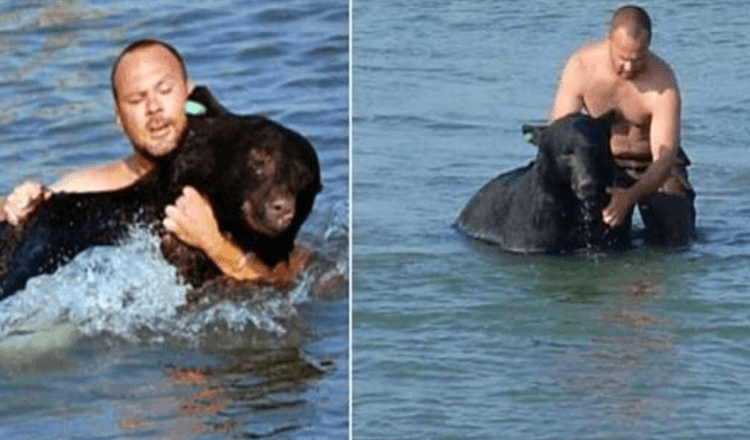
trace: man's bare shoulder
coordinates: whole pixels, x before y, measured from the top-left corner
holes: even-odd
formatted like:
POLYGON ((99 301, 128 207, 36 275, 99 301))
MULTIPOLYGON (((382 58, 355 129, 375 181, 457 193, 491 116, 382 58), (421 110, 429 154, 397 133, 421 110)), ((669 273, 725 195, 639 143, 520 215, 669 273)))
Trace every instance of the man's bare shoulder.
POLYGON ((602 56, 606 57, 606 49, 601 42, 591 42, 575 50, 568 58, 564 69, 562 73, 562 79, 579 85, 579 87, 583 87, 586 79, 592 78, 603 64, 602 56))
POLYGON ((569 58, 569 63, 576 63, 583 70, 595 67, 602 62, 602 57, 606 55, 606 46, 604 41, 595 41, 582 46, 575 50, 569 58))
POLYGON ((109 163, 91 166, 79 169, 62 176, 59 180, 50 187, 54 192, 87 192, 116 190, 130 185, 134 180, 132 176, 128 171, 124 161, 119 159, 118 161, 109 163))
POLYGON ((654 53, 651 53, 650 62, 651 64, 650 69, 652 73, 650 76, 651 81, 654 86, 660 89, 673 89, 679 92, 679 89, 675 72, 667 62, 654 53))

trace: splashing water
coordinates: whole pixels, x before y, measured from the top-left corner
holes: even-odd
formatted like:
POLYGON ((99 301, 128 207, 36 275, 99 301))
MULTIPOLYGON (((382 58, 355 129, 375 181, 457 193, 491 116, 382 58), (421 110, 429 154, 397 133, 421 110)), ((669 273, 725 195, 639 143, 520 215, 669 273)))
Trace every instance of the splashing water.
POLYGON ((95 247, 82 253, 52 274, 39 276, 31 279, 24 290, 0 302, 0 343, 7 339, 64 324, 72 324, 79 335, 92 336, 105 333, 133 341, 159 342, 166 338, 193 340, 207 328, 216 327, 219 323, 230 331, 242 331, 250 327, 281 336, 286 331, 281 321, 296 313, 295 304, 305 301, 312 281, 308 275, 292 290, 284 294, 260 295, 257 299, 241 301, 222 300, 200 310, 186 312, 182 310, 190 287, 181 283, 174 267, 168 264, 161 256, 158 237, 141 226, 132 230, 127 239, 117 246, 95 247))

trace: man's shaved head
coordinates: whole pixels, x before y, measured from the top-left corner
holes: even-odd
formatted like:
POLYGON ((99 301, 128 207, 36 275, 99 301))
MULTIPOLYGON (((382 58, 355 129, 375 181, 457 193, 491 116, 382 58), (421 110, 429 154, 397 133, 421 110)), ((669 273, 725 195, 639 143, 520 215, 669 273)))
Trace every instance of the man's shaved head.
POLYGON ((645 43, 650 44, 652 34, 651 21, 646 11, 642 7, 631 5, 627 5, 619 8, 615 11, 610 22, 609 33, 610 37, 617 29, 624 28, 629 36, 634 39, 645 38, 645 43))

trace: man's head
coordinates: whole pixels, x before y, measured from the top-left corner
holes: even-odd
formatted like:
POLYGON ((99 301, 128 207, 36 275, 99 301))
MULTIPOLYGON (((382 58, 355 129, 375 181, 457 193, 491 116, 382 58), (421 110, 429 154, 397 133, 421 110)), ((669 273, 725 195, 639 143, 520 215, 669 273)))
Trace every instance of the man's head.
POLYGON ((619 8, 613 15, 610 24, 608 38, 610 60, 617 75, 625 79, 632 79, 647 68, 649 56, 649 46, 651 39, 651 20, 644 9, 637 6, 628 5, 619 8))
POLYGON ((139 154, 151 159, 168 154, 176 148, 187 126, 184 108, 191 87, 182 58, 174 48, 158 40, 139 40, 126 47, 116 60, 111 73, 111 82, 115 103, 116 121, 139 154))

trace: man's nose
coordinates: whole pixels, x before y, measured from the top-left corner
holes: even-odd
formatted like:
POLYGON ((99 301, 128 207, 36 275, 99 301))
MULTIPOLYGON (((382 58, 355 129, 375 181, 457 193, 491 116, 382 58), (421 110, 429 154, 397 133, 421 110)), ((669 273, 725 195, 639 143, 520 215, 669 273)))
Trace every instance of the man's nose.
POLYGON ((147 95, 147 110, 148 114, 153 114, 158 112, 162 110, 162 106, 161 99, 160 100, 156 93, 147 95))
POLYGON ((623 70, 626 72, 631 72, 633 67, 633 62, 631 61, 625 61, 623 64, 623 70))

